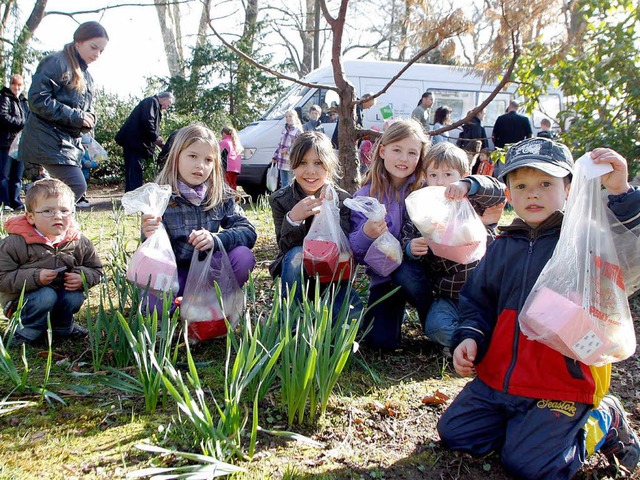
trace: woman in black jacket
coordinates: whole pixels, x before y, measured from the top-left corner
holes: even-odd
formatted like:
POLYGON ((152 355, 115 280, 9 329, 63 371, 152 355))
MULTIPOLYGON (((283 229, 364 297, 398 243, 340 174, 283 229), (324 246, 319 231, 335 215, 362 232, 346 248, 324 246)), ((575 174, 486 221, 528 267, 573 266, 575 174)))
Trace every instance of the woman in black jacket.
POLYGON ((28 111, 28 107, 26 99, 22 93, 24 83, 21 75, 15 74, 10 77, 10 86, 2 88, 0 92, 0 202, 5 210, 22 209, 23 205, 20 199, 23 165, 14 158, 9 157, 10 148, 15 138, 24 126, 28 111))
POLYGON ((89 64, 98 59, 109 41, 105 28, 97 22, 82 23, 74 33, 73 42, 66 44, 63 50, 45 57, 39 64, 33 77, 28 96, 31 113, 27 119, 20 142, 19 159, 25 163, 25 167, 34 166, 44 166, 51 176, 64 182, 73 190, 77 201, 85 193, 87 186, 80 164, 84 152, 81 142, 81 134, 94 129, 96 118, 93 112, 93 80, 87 69, 89 64))

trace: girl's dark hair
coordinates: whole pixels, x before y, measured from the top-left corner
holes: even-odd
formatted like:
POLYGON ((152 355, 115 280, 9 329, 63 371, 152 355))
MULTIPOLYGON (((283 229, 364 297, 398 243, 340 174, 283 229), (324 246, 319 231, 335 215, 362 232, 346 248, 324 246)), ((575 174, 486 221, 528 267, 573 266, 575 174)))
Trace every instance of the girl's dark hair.
POLYGON ((448 115, 452 114, 452 110, 448 105, 444 105, 439 107, 438 108, 435 112, 434 117, 434 123, 438 123, 444 125, 444 122, 448 115))
POLYGON ((299 135, 292 143, 289 157, 292 171, 298 168, 308 151, 312 149, 316 152, 327 173, 328 180, 333 181, 339 177, 339 163, 337 157, 329 139, 324 133, 315 131, 307 131, 299 135))
POLYGON ((108 34, 102 25, 95 21, 91 21, 81 24, 75 31, 73 37, 73 41, 65 45, 63 51, 66 59, 71 70, 70 74, 71 78, 69 84, 72 88, 79 92, 83 92, 87 89, 84 76, 78 60, 78 55, 75 46, 75 42, 83 42, 95 38, 104 38, 109 40, 108 34))

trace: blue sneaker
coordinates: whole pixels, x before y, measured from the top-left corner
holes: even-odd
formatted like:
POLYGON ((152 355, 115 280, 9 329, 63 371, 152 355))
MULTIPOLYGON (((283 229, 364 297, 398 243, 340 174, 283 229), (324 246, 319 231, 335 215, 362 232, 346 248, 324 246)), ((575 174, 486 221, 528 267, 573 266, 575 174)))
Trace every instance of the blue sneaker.
POLYGON ((640 459, 640 442, 636 434, 631 427, 626 417, 626 412, 617 398, 611 395, 606 395, 602 401, 602 405, 608 408, 612 418, 612 423, 607 435, 604 443, 600 450, 606 457, 610 464, 614 466, 618 464, 622 466, 632 475, 640 459))

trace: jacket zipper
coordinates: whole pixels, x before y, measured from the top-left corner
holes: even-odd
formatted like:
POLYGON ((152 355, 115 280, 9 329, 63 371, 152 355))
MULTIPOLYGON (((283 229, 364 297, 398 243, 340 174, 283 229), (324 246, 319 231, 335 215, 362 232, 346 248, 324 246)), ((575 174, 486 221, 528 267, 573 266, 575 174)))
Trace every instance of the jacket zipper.
MULTIPOLYGON (((516 316, 515 323, 514 337, 512 343, 512 349, 513 355, 508 369, 505 375, 503 385, 503 392, 507 394, 511 376, 517 361, 520 330, 518 319, 516 316)), ((537 237, 533 237, 529 239, 529 246, 524 270, 522 278, 522 284, 521 293, 518 304, 520 306, 524 305, 525 289, 527 276, 532 256, 533 248, 537 237)))

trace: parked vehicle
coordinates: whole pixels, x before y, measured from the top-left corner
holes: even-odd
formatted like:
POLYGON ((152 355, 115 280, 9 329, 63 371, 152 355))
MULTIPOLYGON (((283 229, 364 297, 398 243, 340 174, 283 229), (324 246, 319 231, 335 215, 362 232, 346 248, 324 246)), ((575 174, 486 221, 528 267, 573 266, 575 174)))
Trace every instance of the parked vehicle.
MULTIPOLYGON (((395 118, 408 118, 424 92, 428 90, 434 92, 435 102, 431 109, 432 115, 439 105, 447 105, 452 108, 452 122, 464 117, 468 111, 483 101, 493 90, 496 84, 484 82, 481 76, 467 68, 428 64, 413 64, 379 99, 374 107, 364 110, 364 128, 381 128, 390 111, 395 118)), ((338 95, 330 90, 293 84, 265 113, 262 117, 239 132, 240 139, 244 148, 242 170, 237 183, 249 194, 255 197, 265 191, 266 174, 284 126, 284 113, 289 109, 295 109, 301 117, 303 123, 307 121, 309 108, 316 103, 323 108, 322 118, 324 131, 330 138, 336 125, 330 121, 328 113, 338 102, 338 95)), ((399 62, 353 60, 344 62, 346 74, 359 94, 378 92, 406 64, 399 62)), ((551 91, 539 100, 539 108, 530 116, 535 130, 539 129, 542 118, 555 118, 562 107, 562 97, 560 91, 551 91)), ((504 113, 513 95, 514 88, 510 87, 496 96, 486 109, 483 123, 490 137, 496 118, 504 113)), ((333 74, 331 65, 310 72, 304 79, 308 84, 333 85, 333 74)), ((452 131, 448 134, 453 138, 457 137, 459 131, 452 131)))

